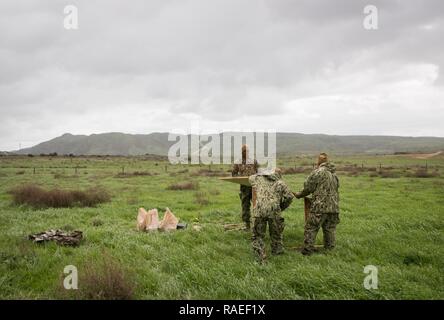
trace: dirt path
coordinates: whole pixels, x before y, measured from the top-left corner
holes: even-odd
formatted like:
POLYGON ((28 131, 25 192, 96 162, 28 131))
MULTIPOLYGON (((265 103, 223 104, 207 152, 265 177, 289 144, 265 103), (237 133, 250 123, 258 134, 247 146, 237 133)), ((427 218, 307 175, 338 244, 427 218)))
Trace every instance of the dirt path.
POLYGON ((413 157, 411 158, 422 159, 428 159, 439 155, 443 153, 443 151, 438 151, 438 152, 427 154, 410 154, 409 156, 413 157))

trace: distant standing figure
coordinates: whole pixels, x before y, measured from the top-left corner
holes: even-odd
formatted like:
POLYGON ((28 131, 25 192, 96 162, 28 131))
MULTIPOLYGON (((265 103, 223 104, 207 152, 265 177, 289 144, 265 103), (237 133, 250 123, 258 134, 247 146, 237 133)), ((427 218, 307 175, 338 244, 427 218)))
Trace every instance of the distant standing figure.
MULTIPOLYGON (((238 161, 241 163, 234 163, 232 170, 232 176, 250 176, 256 174, 258 171, 258 164, 256 160, 250 160, 248 153, 248 147, 245 143, 242 147, 242 161, 238 161)), ((241 202, 241 216, 242 220, 245 224, 245 229, 250 230, 251 209, 252 193, 252 188, 249 186, 240 185, 240 190, 239 195, 241 202)))
POLYGON ((321 153, 318 158, 318 167, 312 171, 305 181, 303 190, 295 194, 296 198, 303 198, 312 194, 310 213, 305 225, 304 236, 304 245, 301 253, 305 255, 309 255, 315 252, 314 244, 318 231, 322 227, 324 238, 324 247, 326 250, 335 248, 335 239, 336 227, 339 222, 339 180, 335 173, 335 166, 328 161, 328 157, 326 153, 321 153))
POLYGON ((265 237, 267 224, 268 224, 271 241, 272 253, 274 255, 283 254, 283 241, 284 219, 281 214, 291 203, 294 197, 293 193, 289 189, 282 179, 280 170, 276 169, 273 174, 265 175, 255 174, 248 179, 255 191, 255 198, 253 204, 253 231, 252 244, 255 252, 260 263, 264 263, 266 258, 265 247, 265 237))

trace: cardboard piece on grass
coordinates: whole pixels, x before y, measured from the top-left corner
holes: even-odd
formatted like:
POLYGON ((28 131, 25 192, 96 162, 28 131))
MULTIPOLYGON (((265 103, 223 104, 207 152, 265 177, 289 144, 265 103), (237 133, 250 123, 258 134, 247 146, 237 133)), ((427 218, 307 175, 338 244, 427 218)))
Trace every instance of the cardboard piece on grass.
POLYGON ((137 229, 140 231, 146 230, 147 220, 148 212, 143 208, 139 208, 138 212, 137 221, 137 229))
POLYGON ((138 230, 143 231, 145 230, 150 231, 157 230, 159 227, 159 220, 158 213, 157 209, 152 209, 147 212, 144 208, 140 208, 138 212, 137 222, 137 226, 138 230))
POLYGON ((171 212, 169 208, 166 208, 165 214, 163 220, 160 222, 159 227, 160 230, 165 231, 176 230, 178 225, 179 219, 175 217, 173 213, 171 212))
POLYGON ((148 213, 146 226, 146 230, 149 231, 157 230, 159 227, 159 221, 158 210, 154 208, 154 209, 149 210, 148 213))
POLYGON ((187 225, 185 223, 179 224, 179 219, 176 217, 174 215, 168 207, 166 209, 163 220, 159 222, 159 217, 157 208, 152 209, 147 212, 144 208, 139 208, 137 219, 137 226, 138 230, 143 231, 148 231, 159 230, 164 231, 180 229, 185 229, 187 225))

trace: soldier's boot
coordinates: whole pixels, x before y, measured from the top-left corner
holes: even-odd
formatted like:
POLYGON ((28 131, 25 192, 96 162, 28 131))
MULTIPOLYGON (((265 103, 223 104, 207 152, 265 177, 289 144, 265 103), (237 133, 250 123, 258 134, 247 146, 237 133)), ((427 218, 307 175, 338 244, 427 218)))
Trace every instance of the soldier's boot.
POLYGON ((313 254, 314 252, 314 250, 310 250, 310 249, 304 247, 303 249, 302 247, 301 254, 307 256, 308 256, 313 254))
POLYGON ((318 251, 316 249, 314 246, 315 239, 316 237, 316 233, 312 232, 310 231, 312 230, 306 230, 305 234, 304 235, 304 244, 302 249, 301 252, 304 255, 310 255, 318 251))
POLYGON ((243 229, 245 231, 250 231, 251 227, 250 221, 246 221, 243 229))
POLYGON ((272 249, 272 254, 275 255, 279 255, 284 254, 284 250, 282 246, 281 247, 275 248, 272 249))

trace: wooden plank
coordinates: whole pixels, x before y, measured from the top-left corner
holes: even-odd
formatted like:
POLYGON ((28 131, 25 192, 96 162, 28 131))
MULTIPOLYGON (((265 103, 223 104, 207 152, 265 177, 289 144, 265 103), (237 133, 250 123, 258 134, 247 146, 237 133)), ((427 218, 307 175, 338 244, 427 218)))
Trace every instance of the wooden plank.
POLYGON ((247 186, 251 186, 250 182, 249 181, 249 177, 247 176, 240 176, 238 177, 220 177, 219 180, 230 182, 238 184, 247 186))

